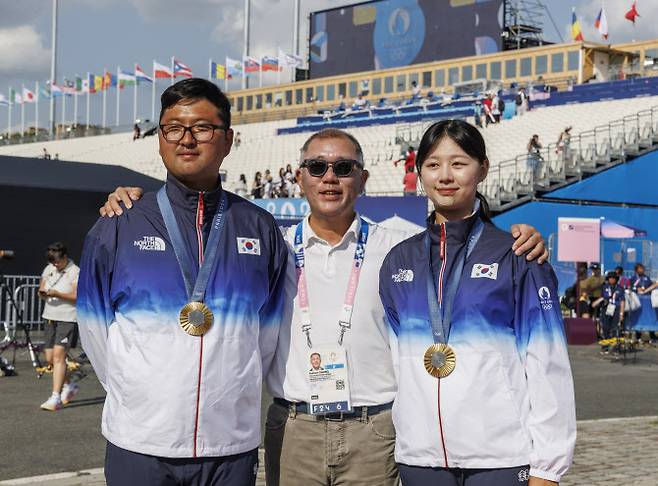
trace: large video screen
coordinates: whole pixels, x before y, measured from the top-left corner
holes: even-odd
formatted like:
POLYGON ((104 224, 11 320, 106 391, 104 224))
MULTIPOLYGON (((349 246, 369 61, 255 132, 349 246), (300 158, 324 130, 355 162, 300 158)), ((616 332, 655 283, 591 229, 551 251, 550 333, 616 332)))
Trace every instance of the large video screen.
POLYGON ((379 0, 317 12, 311 14, 310 47, 310 74, 312 78, 389 68, 439 60, 497 52, 501 51, 504 11, 504 0, 379 0))

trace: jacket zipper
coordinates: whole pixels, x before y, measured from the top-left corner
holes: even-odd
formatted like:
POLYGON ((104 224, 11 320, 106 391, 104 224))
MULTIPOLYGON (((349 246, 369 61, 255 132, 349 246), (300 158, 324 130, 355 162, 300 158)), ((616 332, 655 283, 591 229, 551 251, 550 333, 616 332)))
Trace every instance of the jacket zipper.
MULTIPOLYGON (((438 303, 440 308, 442 309, 443 297, 443 286, 445 270, 447 265, 447 255, 446 232, 446 227, 444 222, 440 227, 441 228, 440 239, 440 251, 441 263, 438 286, 438 303)), ((441 416, 441 378, 437 378, 437 407, 438 413, 439 429, 443 453, 445 468, 448 468, 448 462, 441 416)))
MULTIPOLYGON (((195 420, 194 429, 194 436, 193 457, 197 458, 197 446, 199 419, 200 401, 200 393, 202 374, 203 352, 203 334, 200 338, 199 361, 196 402, 195 420)), ((204 208, 203 193, 199 192, 197 209, 196 214, 196 228, 198 247, 198 256, 199 268, 203 262, 204 247, 203 240, 202 228, 204 216, 204 208)))

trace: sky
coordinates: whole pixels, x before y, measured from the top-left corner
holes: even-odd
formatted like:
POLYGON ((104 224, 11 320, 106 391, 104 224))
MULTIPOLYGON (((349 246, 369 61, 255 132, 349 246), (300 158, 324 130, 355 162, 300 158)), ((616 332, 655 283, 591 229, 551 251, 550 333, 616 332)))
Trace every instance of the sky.
MULTIPOLYGON (((117 65, 132 71, 133 64, 138 63, 150 74, 153 59, 169 65, 171 56, 175 56, 193 69, 196 75, 207 77, 209 57, 221 63, 226 56, 240 59, 243 49, 243 28, 244 0, 59 0, 57 80, 93 73, 100 74, 106 68, 116 73, 117 65)), ((20 88, 22 84, 33 90, 36 82, 42 83, 50 77, 52 0, 0 0, 0 93, 7 95, 9 86, 20 88)), ((251 56, 276 55, 279 46, 289 53, 292 49, 293 15, 293 0, 251 0, 251 56)), ((610 32, 609 42, 615 43, 656 38, 655 24, 651 21, 658 16, 658 0, 637 0, 637 9, 641 16, 635 26, 623 18, 633 0, 606 0, 605 4, 610 32)), ((602 0, 544 0, 559 29, 559 34, 547 18, 543 19, 546 39, 550 41, 570 40, 571 8, 575 6, 586 41, 602 41, 593 24, 602 0)), ((301 48, 307 47, 308 15, 313 11, 353 4, 355 0, 301 0, 301 48)), ((132 119, 132 87, 122 91, 120 103, 121 124, 128 124, 132 119)), ((151 88, 138 88, 138 117, 151 117, 151 88)), ((110 90, 107 101, 107 121, 113 126, 116 118, 116 90, 110 90)), ((101 95, 92 95, 91 100, 92 124, 100 121, 101 95)), ((25 110, 26 127, 34 122, 34 106, 26 105, 25 110)), ((7 107, 0 107, 0 131, 7 127, 7 107)), ((39 106, 40 126, 47 120, 47 102, 39 106)), ((12 112, 12 128, 20 127, 20 108, 12 112)), ((84 120, 86 100, 80 99, 78 121, 84 120)), ((265 84, 275 83, 277 75, 265 72, 265 84)), ((72 119, 73 101, 67 99, 67 120, 72 119)), ((229 85, 229 90, 239 88, 239 81, 229 85)), ((158 87, 163 90, 167 84, 160 82, 158 87)), ((57 117, 61 117, 61 105, 57 117)))

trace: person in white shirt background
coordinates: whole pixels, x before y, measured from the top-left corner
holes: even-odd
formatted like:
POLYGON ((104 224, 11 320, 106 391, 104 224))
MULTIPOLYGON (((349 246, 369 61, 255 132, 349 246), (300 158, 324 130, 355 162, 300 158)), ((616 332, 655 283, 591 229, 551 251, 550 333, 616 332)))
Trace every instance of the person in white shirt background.
MULTIPOLYGON (((299 279, 292 324, 282 325, 271 371, 265 380, 274 400, 268 411, 265 434, 265 466, 268 486, 299 486, 341 484, 353 486, 393 486, 399 483, 399 477, 394 457, 395 432, 391 416, 391 406, 396 394, 396 386, 384 309, 379 298, 379 269, 384 258, 392 247, 409 236, 406 232, 389 230, 367 221, 355 212, 356 199, 364 191, 369 172, 364 168, 362 147, 353 136, 341 130, 325 129, 310 136, 301 150, 301 169, 298 181, 311 207, 310 215, 297 225, 283 229, 288 244, 303 261, 304 281, 299 279), (346 355, 347 380, 339 385, 345 388, 351 408, 348 412, 314 413, 309 361, 316 348, 331 347, 329 354, 346 355), (368 227, 366 240, 359 253, 357 248, 364 231, 364 225, 368 227), (360 275, 354 280, 354 263, 359 260, 360 275), (344 305, 353 308, 350 317, 345 316, 344 305), (300 303, 300 289, 308 297, 300 303), (346 291, 349 282, 353 292, 346 291)), ((531 226, 515 225, 511 231, 517 239, 514 248, 519 255, 529 251, 528 258, 544 260, 548 257, 541 237, 531 226)), ((100 211, 102 215, 122 214, 121 201, 129 209, 142 192, 139 188, 117 188, 100 211)))
POLYGON ((66 246, 60 242, 56 242, 48 246, 46 257, 49 262, 42 274, 39 289, 39 295, 45 302, 42 317, 46 320, 45 335, 45 351, 47 362, 52 363, 53 379, 51 396, 41 405, 41 409, 49 411, 56 411, 73 399, 79 389, 77 384, 68 382, 67 375, 66 355, 71 346, 77 341, 77 326, 76 305, 79 268, 68 256, 66 246))

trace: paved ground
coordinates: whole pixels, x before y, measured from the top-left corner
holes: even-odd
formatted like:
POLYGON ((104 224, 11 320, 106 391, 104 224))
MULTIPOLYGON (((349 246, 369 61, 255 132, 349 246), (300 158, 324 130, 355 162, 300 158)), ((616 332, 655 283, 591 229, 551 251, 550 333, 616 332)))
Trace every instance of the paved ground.
MULTIPOLYGON (((658 349, 648 349, 638 353, 636 362, 623 363, 599 355, 596 346, 570 347, 576 392, 579 433, 574 466, 562 484, 583 486, 615 484, 634 485, 658 485, 658 418, 654 417, 658 411, 658 349), (617 419, 621 417, 640 417, 646 418, 617 419), (616 417, 607 421, 591 420, 616 417)), ((75 402, 57 413, 41 412, 37 406, 49 396, 50 376, 37 380, 23 355, 17 365, 19 376, 0 378, 0 484, 44 484, 50 486, 63 486, 103 484, 102 473, 98 470, 103 464, 104 442, 100 434, 100 417, 104 392, 92 373, 81 382, 82 389, 75 402), (4 480, 68 472, 56 478, 36 480, 29 482, 4 480)))

